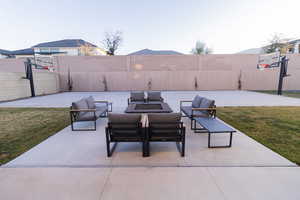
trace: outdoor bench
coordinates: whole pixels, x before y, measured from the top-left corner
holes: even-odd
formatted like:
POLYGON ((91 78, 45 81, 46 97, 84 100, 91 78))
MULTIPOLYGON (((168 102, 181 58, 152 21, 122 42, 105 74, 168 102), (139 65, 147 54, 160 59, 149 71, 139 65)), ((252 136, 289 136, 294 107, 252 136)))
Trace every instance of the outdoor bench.
POLYGON ((191 122, 191 129, 195 131, 193 132, 200 133, 208 133, 208 147, 210 148, 223 147, 231 147, 232 145, 232 133, 237 131, 235 130, 223 122, 217 119, 216 116, 216 107, 215 102, 214 100, 210 100, 204 97, 201 97, 197 95, 193 100, 194 101, 180 101, 180 111, 185 114, 183 115, 186 117, 190 118, 191 122), (230 133, 230 136, 229 145, 216 146, 212 146, 211 143, 211 134, 215 134, 216 133, 230 133), (189 102, 192 105, 186 106, 182 105, 189 102), (201 128, 197 127, 197 124, 201 126, 201 128))
POLYGON ((208 133, 208 148, 228 147, 230 147, 232 146, 232 133, 237 131, 226 124, 216 118, 212 118, 208 117, 209 118, 203 117, 197 117, 196 119, 195 117, 195 122, 199 123, 208 133), (212 146, 211 143, 211 134, 216 134, 218 133, 230 133, 229 145, 216 146, 212 146))

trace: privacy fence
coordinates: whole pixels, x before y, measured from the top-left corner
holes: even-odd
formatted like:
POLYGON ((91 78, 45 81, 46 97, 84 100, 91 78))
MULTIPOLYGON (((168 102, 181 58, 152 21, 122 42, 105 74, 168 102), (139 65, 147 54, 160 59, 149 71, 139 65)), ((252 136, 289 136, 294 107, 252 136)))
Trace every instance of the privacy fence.
MULTIPOLYGON (((68 91, 70 87, 75 91, 119 91, 142 90, 252 90, 275 90, 277 86, 279 73, 279 69, 271 69, 263 71, 256 69, 258 59, 258 55, 246 55, 240 54, 218 55, 213 54, 211 55, 166 55, 132 56, 63 56, 55 58, 55 72, 35 71, 34 77, 37 94, 44 94, 55 93, 61 91, 68 91)), ((24 59, 0 59, 0 100, 12 99, 30 96, 30 89, 28 81, 21 78, 25 76, 24 69, 24 59)), ((284 90, 300 90, 300 53, 287 56, 290 58, 288 73, 292 75, 284 80, 284 90)))
MULTIPOLYGON (((271 69, 263 71, 256 69, 258 59, 258 55, 251 55, 231 54, 229 55, 173 55, 129 56, 107 56, 75 57, 58 57, 58 66, 57 71, 60 77, 60 84, 61 90, 66 91, 69 87, 68 83, 72 83, 73 91, 106 91, 151 90, 236 90, 240 89, 245 90, 273 90, 277 88, 278 77, 279 69, 271 69)), ((300 55, 290 55, 289 72, 292 76, 285 79, 284 89, 293 90, 300 89, 299 81, 300 75, 300 55)))

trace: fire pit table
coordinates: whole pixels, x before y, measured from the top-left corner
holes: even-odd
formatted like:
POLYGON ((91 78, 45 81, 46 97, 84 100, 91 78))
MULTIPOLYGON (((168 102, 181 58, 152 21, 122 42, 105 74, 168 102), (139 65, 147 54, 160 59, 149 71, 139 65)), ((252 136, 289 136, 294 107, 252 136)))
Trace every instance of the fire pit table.
POLYGON ((129 104, 125 111, 125 113, 169 113, 173 112, 169 105, 167 103, 161 102, 159 103, 147 103, 129 104))

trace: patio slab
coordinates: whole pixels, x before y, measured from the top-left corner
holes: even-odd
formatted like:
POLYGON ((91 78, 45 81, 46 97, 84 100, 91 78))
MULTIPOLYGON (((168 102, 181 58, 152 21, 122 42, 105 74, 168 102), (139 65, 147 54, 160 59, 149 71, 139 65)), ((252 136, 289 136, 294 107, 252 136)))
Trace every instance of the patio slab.
POLYGON ((108 200, 113 199, 131 200, 140 199, 151 200, 155 199, 160 200, 170 199, 175 200, 187 199, 229 200, 253 200, 280 199, 299 200, 300 194, 298 187, 300 183, 300 168, 296 167, 190 167, 135 167, 129 168, 125 167, 117 168, 39 168, 29 169, 20 168, 16 169, 8 168, 0 168, 0 189, 1 199, 5 199, 16 200, 20 199, 27 200, 77 199, 98 200, 108 200))
MULTIPOLYGON (((4 167, 66 167, 108 167, 112 166, 116 167, 121 166, 150 166, 154 167, 161 166, 257 166, 294 166, 296 165, 283 157, 267 148, 239 131, 233 135, 233 146, 230 148, 222 148, 212 149, 207 147, 208 137, 208 133, 194 133, 189 127, 190 119, 182 118, 187 127, 186 136, 186 153, 185 157, 181 157, 174 142, 168 143, 151 143, 151 157, 142 157, 142 145, 139 143, 119 143, 112 157, 108 158, 106 155, 105 128, 107 122, 107 118, 97 120, 97 131, 72 131, 69 126, 41 143, 15 159, 4 165, 4 167)), ((225 133, 213 135, 212 140, 212 144, 221 144, 228 143, 230 135, 225 133)))
MULTIPOLYGON (((216 100, 217 106, 300 106, 300 99, 282 96, 273 95, 255 92, 245 91, 163 91, 162 95, 165 100, 175 112, 179 110, 179 100, 191 100, 194 96, 198 94, 202 96, 216 100)), ((127 92, 65 92, 56 94, 43 96, 8 102, 0 103, 0 107, 69 107, 73 101, 76 101, 84 97, 87 97, 91 95, 97 100, 107 100, 113 103, 113 110, 116 112, 124 112, 127 105, 127 99, 131 93, 127 92)))

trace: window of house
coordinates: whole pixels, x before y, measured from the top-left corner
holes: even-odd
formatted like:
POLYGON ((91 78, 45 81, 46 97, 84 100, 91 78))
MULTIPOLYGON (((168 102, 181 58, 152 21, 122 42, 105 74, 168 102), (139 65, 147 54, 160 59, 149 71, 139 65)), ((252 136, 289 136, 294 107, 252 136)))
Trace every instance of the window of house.
POLYGON ((49 48, 48 48, 42 47, 44 48, 39 48, 40 52, 49 52, 49 48))

